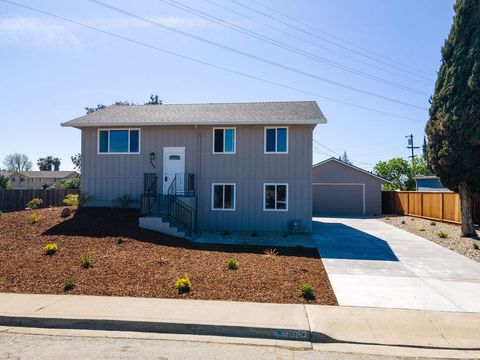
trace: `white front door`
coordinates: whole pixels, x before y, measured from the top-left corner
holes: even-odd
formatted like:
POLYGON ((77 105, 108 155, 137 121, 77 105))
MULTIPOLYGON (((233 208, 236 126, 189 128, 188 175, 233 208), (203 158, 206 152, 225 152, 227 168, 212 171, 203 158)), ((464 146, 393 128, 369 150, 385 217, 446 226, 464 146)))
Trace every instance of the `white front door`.
MULTIPOLYGON (((163 160, 163 194, 167 194, 170 186, 176 175, 177 174, 184 174, 185 170, 185 147, 164 147, 163 150, 164 157, 163 160)), ((184 185, 183 181, 179 181, 176 185, 176 192, 182 192, 184 185)))

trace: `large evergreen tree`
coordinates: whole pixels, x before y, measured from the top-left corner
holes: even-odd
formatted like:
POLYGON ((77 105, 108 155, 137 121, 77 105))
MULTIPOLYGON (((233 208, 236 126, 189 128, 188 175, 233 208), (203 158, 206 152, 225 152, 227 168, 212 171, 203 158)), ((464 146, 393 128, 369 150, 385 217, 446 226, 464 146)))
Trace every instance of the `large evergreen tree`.
POLYGON ((462 236, 474 236, 475 232, 472 222, 472 212, 471 201, 472 197, 480 195, 480 0, 457 0, 455 7, 456 14, 449 36, 442 49, 442 61, 435 87, 430 110, 430 118, 426 127, 426 131, 428 138, 428 159, 433 170, 440 178, 443 184, 452 190, 459 192, 461 200, 462 222, 462 236))

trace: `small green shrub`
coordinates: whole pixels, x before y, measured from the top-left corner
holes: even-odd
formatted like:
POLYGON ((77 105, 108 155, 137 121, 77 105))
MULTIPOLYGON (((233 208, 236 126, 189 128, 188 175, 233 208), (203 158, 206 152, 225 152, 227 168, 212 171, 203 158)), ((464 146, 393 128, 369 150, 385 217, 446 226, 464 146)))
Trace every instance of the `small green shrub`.
POLYGON ((255 231, 251 233, 251 237, 258 237, 258 233, 255 231))
POLYGON ((314 287, 310 284, 306 283, 302 283, 301 285, 300 283, 299 290, 300 294, 304 299, 308 300, 312 300, 315 298, 314 293, 314 287))
POLYGON ((234 270, 238 269, 238 264, 237 260, 232 258, 227 261, 227 266, 229 270, 234 270))
POLYGON ((55 243, 49 243, 44 246, 43 249, 45 255, 51 255, 55 254, 58 250, 58 245, 55 243))
POLYGON ((118 237, 117 242, 118 245, 120 245, 125 242, 125 239, 122 237, 118 237))
POLYGON ((78 174, 67 179, 62 179, 59 184, 59 188, 62 189, 66 190, 71 189, 80 189, 81 185, 81 178, 78 174))
POLYGON ((440 231, 437 235, 441 238, 448 238, 448 233, 444 231, 440 231))
POLYGON ((427 230, 423 227, 422 227, 418 229, 420 230, 419 231, 423 232, 427 230))
POLYGON ((85 202, 88 198, 88 197, 82 194, 67 194, 63 201, 65 204, 73 207, 76 209, 82 207, 85 202))
POLYGON ((415 221, 415 218, 412 218, 409 220, 414 221, 415 221))
POLYGON ((90 268, 92 265, 94 254, 92 253, 87 253, 81 256, 81 266, 86 269, 90 268))
POLYGON ((187 274, 185 273, 183 278, 179 278, 175 283, 175 287, 176 287, 179 293, 185 293, 190 291, 191 286, 191 282, 187 274))
POLYGON ((222 234, 224 236, 228 236, 229 235, 229 231, 225 230, 224 230, 222 234))
POLYGON ((433 221, 431 222, 430 223, 431 226, 436 226, 436 222, 433 221))
POLYGON ((41 205, 43 204, 43 200, 38 198, 35 198, 31 200, 27 203, 27 208, 32 209, 36 209, 41 205))
POLYGON ((477 243, 473 242, 473 249, 475 250, 479 250, 480 248, 480 247, 477 243))
POLYGON ((385 217, 385 220, 388 221, 390 220, 390 217, 386 216, 388 217, 385 217))
POLYGON ((407 223, 405 222, 407 221, 403 220, 402 219, 401 224, 405 225, 407 223))
POLYGON ((75 286, 75 281, 73 279, 69 278, 70 279, 65 280, 64 285, 64 291, 69 291, 73 289, 76 285, 75 286))
POLYGON ((119 207, 123 209, 128 209, 133 201, 132 197, 130 195, 126 194, 124 195, 122 195, 116 198, 116 202, 118 206, 119 207))
POLYGON ((40 216, 37 214, 30 214, 29 217, 32 224, 33 224, 37 223, 40 219, 40 216))

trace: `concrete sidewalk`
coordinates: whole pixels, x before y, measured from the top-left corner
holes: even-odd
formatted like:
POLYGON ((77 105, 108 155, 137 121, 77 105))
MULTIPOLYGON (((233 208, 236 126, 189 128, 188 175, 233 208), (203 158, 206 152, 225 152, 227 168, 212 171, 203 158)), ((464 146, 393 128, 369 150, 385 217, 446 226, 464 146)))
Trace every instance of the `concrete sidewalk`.
POLYGON ((304 341, 316 344, 403 347, 428 351, 461 351, 469 357, 480 356, 480 314, 391 309, 382 309, 293 304, 275 304, 190 300, 62 295, 37 295, 0 293, 0 326, 127 331, 202 335, 304 341))

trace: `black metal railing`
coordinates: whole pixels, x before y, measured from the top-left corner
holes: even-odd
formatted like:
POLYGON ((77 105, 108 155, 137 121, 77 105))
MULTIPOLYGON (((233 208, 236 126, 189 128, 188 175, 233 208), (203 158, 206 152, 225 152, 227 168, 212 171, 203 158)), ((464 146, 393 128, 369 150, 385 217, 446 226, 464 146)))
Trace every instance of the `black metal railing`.
POLYGON ((168 189, 167 193, 168 195, 185 196, 195 196, 195 181, 194 174, 186 173, 176 173, 174 178, 168 189))
POLYGON ((144 195, 147 196, 151 196, 156 197, 157 195, 157 175, 154 173, 145 173, 144 176, 144 195))

